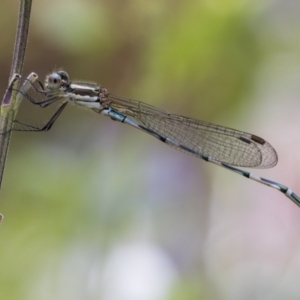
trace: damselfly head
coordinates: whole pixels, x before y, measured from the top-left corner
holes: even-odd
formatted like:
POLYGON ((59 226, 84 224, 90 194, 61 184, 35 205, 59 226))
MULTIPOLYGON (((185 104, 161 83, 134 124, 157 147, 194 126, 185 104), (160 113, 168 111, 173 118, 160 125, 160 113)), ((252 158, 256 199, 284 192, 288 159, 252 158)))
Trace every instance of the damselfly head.
POLYGON ((45 87, 50 90, 58 90, 62 87, 65 87, 69 82, 69 76, 67 72, 60 70, 62 71, 54 72, 52 73, 47 76, 45 80, 45 87))

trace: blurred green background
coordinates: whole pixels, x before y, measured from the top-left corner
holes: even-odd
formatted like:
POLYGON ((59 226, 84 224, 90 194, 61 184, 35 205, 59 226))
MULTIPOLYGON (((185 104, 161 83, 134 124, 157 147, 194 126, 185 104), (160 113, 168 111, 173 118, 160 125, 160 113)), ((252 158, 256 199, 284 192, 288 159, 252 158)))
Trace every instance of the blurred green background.
MULTIPOLYGON (((1 195, 0 210, 5 217, 0 227, 0 299, 12 300, 59 299, 149 300, 252 299, 299 299, 300 259, 300 210, 280 193, 166 146, 150 136, 97 114, 69 105, 49 133, 13 133, 1 195)), ((140 0, 82 0, 48 1, 33 1, 30 31, 23 76, 35 70, 42 81, 48 72, 56 68, 64 68, 71 78, 97 82, 114 94, 139 100, 173 112, 253 133, 267 139, 278 152, 279 162, 275 169, 254 172, 287 185, 299 194, 300 156, 299 112, 300 106, 300 1, 220 0, 140 0)), ((3 95, 8 81, 18 12, 18 1, 3 0, 0 4, 0 42, 1 90, 3 95)), ((20 116, 39 122, 40 110, 25 103, 20 116)))

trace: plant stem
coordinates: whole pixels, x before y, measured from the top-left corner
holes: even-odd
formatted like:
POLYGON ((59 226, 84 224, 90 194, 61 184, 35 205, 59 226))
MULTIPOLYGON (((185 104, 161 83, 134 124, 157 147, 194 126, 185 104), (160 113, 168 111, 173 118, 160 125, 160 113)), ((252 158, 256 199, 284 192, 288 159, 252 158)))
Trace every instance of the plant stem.
POLYGON ((4 134, 0 134, 0 190, 2 182, 5 164, 10 140, 12 124, 18 110, 19 102, 17 99, 17 94, 16 89, 18 88, 20 75, 18 74, 22 74, 28 34, 31 8, 32 0, 20 0, 20 6, 19 11, 17 32, 15 41, 13 57, 8 88, 7 89, 2 101, 0 116, 0 132, 4 134))

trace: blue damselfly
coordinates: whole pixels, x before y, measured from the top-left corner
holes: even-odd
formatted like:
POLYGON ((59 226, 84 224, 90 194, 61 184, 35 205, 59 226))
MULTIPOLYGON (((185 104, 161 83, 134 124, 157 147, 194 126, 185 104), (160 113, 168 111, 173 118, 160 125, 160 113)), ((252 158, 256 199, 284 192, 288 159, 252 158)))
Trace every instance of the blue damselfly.
POLYGON ((18 91, 33 104, 43 108, 59 100, 64 100, 46 124, 41 127, 32 126, 15 120, 15 123, 23 125, 23 129, 14 128, 11 130, 34 131, 48 131, 69 102, 80 106, 85 107, 109 117, 113 120, 128 124, 153 136, 172 147, 237 173, 245 177, 279 190, 300 207, 300 197, 287 187, 279 183, 261 177, 236 167, 270 168, 276 165, 278 158, 275 150, 268 142, 258 136, 229 128, 194 119, 172 114, 142 102, 117 96, 110 93, 98 84, 72 81, 64 70, 50 73, 46 78, 44 85, 39 82, 39 86, 31 82, 32 88, 18 91))

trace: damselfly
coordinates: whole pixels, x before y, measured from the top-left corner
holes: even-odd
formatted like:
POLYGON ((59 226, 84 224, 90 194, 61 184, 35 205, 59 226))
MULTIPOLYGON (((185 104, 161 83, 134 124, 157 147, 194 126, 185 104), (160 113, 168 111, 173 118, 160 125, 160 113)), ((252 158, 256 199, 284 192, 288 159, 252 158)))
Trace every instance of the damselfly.
MULTIPOLYGON (((15 122, 23 125, 25 131, 45 131, 49 130, 69 102, 77 105, 85 107, 109 117, 113 120, 128 124, 151 135, 170 146, 187 153, 237 173, 245 177, 279 190, 300 207, 300 197, 287 187, 279 183, 261 177, 236 167, 270 168, 276 165, 278 159, 275 149, 265 140, 255 135, 206 122, 169 113, 139 101, 121 97, 112 94, 98 84, 71 81, 68 74, 63 70, 50 73, 46 78, 45 84, 38 86, 32 83, 32 88, 21 89, 20 93, 33 104, 43 108, 60 100, 64 100, 45 125, 38 127, 16 121, 15 122)), ((21 130, 16 128, 12 130, 21 130)))

